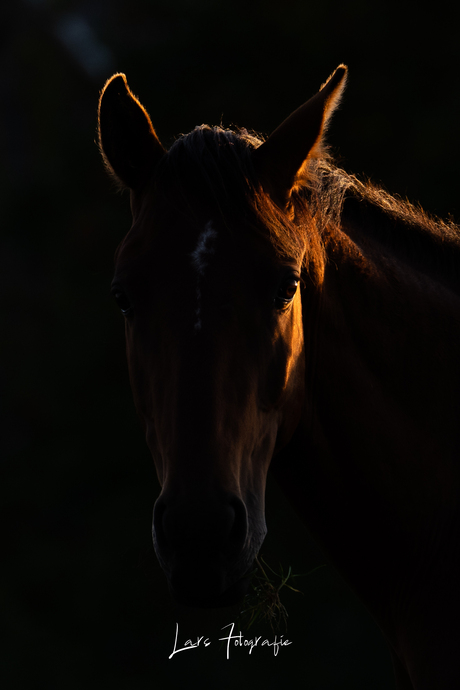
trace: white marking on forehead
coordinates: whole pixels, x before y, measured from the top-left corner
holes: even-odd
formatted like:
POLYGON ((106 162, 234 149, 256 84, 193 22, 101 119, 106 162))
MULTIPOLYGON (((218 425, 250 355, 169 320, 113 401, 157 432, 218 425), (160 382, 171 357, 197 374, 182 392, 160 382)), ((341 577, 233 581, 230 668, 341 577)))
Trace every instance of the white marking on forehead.
POLYGON ((214 253, 214 249, 210 245, 211 241, 218 235, 212 226, 212 222, 208 221, 203 232, 199 235, 197 246, 191 255, 192 259, 192 263, 200 276, 204 275, 204 270, 208 264, 206 257, 214 253))
POLYGON ((218 236, 212 225, 211 219, 206 225, 199 237, 196 248, 191 254, 192 264, 198 274, 198 278, 196 290, 197 304, 195 313, 196 317, 194 326, 195 332, 199 331, 202 325, 201 316, 201 286, 200 281, 204 274, 205 270, 209 263, 209 258, 215 251, 211 245, 213 240, 218 236))

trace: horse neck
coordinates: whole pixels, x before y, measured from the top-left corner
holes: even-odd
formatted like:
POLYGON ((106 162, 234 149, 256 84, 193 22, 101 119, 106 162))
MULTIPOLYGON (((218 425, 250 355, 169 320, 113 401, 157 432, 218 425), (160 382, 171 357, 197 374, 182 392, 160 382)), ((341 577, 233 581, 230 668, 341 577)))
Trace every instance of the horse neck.
POLYGON ((433 221, 411 206, 401 203, 382 193, 372 190, 367 198, 363 197, 362 189, 352 190, 344 201, 339 221, 328 226, 323 236, 327 258, 322 300, 324 309, 328 303, 336 318, 341 314, 345 331, 352 329, 356 339, 359 332, 364 342, 374 342, 374 332, 378 332, 385 342, 406 337, 410 339, 414 333, 430 342, 435 331, 449 335, 448 339, 453 347, 458 348, 457 336, 451 336, 460 330, 457 317, 460 305, 460 229, 455 226, 433 221), (393 208, 384 207, 393 203, 393 208))
POLYGON ((460 413, 457 393, 460 383, 457 361, 460 348, 460 296, 458 272, 454 265, 459 252, 459 241, 454 232, 446 240, 446 249, 440 248, 441 238, 413 220, 411 227, 400 217, 354 194, 344 201, 339 222, 329 224, 323 231, 323 240, 327 257, 323 283, 316 291, 305 289, 304 318, 306 365, 306 399, 305 428, 315 427, 315 434, 335 463, 339 453, 335 439, 342 439, 341 453, 353 463, 365 465, 373 455, 383 474, 387 462, 406 464, 407 448, 421 465, 437 443, 439 457, 449 458, 458 443, 455 420, 460 413))

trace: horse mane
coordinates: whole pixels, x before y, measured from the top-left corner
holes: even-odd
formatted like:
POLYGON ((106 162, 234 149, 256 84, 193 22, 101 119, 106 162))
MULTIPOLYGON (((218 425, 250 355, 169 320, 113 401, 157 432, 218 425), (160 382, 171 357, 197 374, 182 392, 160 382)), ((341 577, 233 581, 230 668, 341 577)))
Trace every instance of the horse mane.
POLYGON ((363 182, 356 177, 338 168, 328 159, 318 159, 311 162, 298 186, 306 197, 318 229, 323 239, 326 232, 334 234, 344 232, 359 246, 364 246, 373 258, 385 251, 415 269, 454 283, 458 288, 460 276, 460 227, 451 221, 444 221, 425 212, 422 208, 367 181, 363 182))
POLYGON ((306 273, 317 286, 322 283, 327 260, 326 249, 327 237, 354 228, 360 230, 349 238, 358 244, 374 244, 376 254, 384 249, 418 269, 439 273, 444 278, 447 274, 458 283, 460 260, 460 228, 452 222, 446 222, 430 216, 420 208, 368 182, 363 182, 335 166, 328 156, 310 159, 302 170, 291 195, 291 215, 281 211, 262 187, 253 163, 252 151, 263 143, 263 138, 244 129, 236 130, 201 125, 176 140, 158 165, 157 184, 174 205, 191 219, 203 222, 196 212, 200 206, 217 214, 230 233, 240 227, 249 228, 266 238, 268 229, 270 242, 281 257, 304 261, 306 273))

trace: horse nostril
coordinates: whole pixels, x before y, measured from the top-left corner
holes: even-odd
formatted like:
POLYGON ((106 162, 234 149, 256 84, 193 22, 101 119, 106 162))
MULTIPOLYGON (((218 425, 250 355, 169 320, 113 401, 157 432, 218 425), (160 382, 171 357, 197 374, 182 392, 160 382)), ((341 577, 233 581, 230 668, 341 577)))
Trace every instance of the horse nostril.
POLYGON ((163 518, 166 511, 166 503, 163 497, 161 495, 155 503, 154 507, 153 516, 152 535, 155 549, 158 555, 161 553, 165 553, 167 549, 167 541, 164 533, 163 524, 163 518))
POLYGON ((233 524, 227 541, 227 547, 229 551, 237 553, 242 550, 246 542, 248 529, 248 520, 246 507, 242 500, 236 497, 231 502, 231 504, 234 514, 233 524))

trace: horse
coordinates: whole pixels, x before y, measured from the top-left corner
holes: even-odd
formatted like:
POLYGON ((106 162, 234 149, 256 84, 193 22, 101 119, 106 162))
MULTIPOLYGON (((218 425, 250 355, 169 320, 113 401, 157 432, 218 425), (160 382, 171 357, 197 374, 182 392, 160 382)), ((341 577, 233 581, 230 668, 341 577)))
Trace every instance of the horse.
POLYGON ((314 96, 292 114, 265 140, 243 129, 202 126, 176 139, 168 151, 162 146, 146 110, 130 90, 124 74, 116 74, 105 84, 99 100, 99 143, 106 169, 119 185, 130 190, 133 225, 116 251, 112 292, 124 316, 128 367, 134 400, 162 488, 154 508, 152 541, 174 598, 183 605, 206 607, 230 606, 245 594, 250 569, 266 535, 264 495, 268 467, 330 560, 368 608, 389 642, 398 690, 444 690, 460 687, 459 416, 460 366, 460 230, 452 223, 435 220, 416 207, 336 167, 327 150, 324 134, 344 91, 348 68, 341 64, 314 96))

